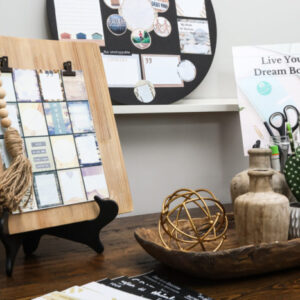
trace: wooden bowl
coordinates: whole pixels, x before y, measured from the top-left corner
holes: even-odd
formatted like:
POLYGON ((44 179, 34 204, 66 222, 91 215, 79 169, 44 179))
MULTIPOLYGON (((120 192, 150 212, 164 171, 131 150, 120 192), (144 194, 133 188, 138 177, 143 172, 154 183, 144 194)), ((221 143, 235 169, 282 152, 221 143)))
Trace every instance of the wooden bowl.
POLYGON ((252 245, 239 247, 234 227, 234 219, 233 214, 227 214, 229 223, 227 237, 220 251, 216 252, 206 251, 208 252, 185 252, 177 250, 169 250, 163 247, 159 237, 157 227, 151 228, 140 228, 135 231, 135 237, 138 242, 144 249, 148 253, 159 261, 171 267, 181 271, 200 278, 215 279, 234 278, 266 273, 290 268, 300 266, 300 238, 284 242, 264 243, 256 246, 252 245))

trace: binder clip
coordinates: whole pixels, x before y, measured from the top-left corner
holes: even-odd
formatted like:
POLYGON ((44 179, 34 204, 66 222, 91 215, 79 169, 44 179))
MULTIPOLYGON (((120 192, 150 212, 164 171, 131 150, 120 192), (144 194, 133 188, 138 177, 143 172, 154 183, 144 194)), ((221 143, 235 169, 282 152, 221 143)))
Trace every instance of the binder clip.
POLYGON ((63 76, 76 76, 76 72, 74 71, 72 71, 72 62, 70 61, 66 61, 68 62, 64 62, 63 65, 65 71, 62 72, 63 76))
POLYGON ((8 57, 6 56, 4 56, 0 58, 0 71, 4 73, 12 73, 12 68, 8 67, 8 57))

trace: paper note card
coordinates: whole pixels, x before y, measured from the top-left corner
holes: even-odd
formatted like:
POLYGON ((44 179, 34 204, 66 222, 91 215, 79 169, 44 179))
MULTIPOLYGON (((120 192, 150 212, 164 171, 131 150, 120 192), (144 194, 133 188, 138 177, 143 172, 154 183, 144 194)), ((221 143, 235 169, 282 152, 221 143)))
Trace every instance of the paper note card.
POLYGON ((72 134, 71 123, 67 106, 65 102, 61 103, 44 103, 44 109, 46 117, 49 135, 72 134))
POLYGON ((73 132, 76 133, 94 132, 94 129, 93 122, 90 110, 88 101, 77 101, 75 102, 68 102, 68 107, 72 124, 73 132))
POLYGON ((87 200, 81 174, 80 169, 72 169, 68 170, 62 170, 58 171, 58 176, 60 184, 63 199, 64 205, 79 203, 87 200))
POLYGON ((140 63, 139 56, 138 54, 128 55, 110 55, 102 54, 103 63, 104 63, 105 72, 109 88, 110 87, 121 88, 130 87, 134 87, 141 78, 140 63))
POLYGON ((16 102, 16 99, 14 87, 12 75, 11 73, 1 73, 2 86, 4 89, 6 93, 5 100, 7 102, 16 102))
POLYGON ((14 69, 13 72, 14 83, 17 101, 22 102, 41 102, 41 97, 37 76, 37 72, 34 70, 32 70, 14 69))
POLYGON ((206 13, 205 0, 175 0, 176 4, 177 15, 180 16, 196 18, 206 18, 206 13))
POLYGON ((82 168, 82 172, 88 198, 88 200, 93 200, 94 196, 98 196, 102 198, 107 198, 108 196, 108 191, 103 168, 102 166, 93 166, 95 167, 90 167, 82 168))
POLYGON ((88 100, 88 96, 84 79, 84 76, 82 71, 76 71, 76 76, 63 76, 63 80, 66 97, 67 100, 69 101, 84 100, 88 100))
POLYGON ((55 172, 47 172, 45 173, 40 173, 34 174, 34 187, 37 203, 39 208, 45 208, 55 206, 62 204, 61 196, 60 194, 58 181, 55 172))
POLYGON ((180 44, 181 53, 210 55, 212 54, 211 47, 210 36, 209 32, 208 21, 204 20, 188 19, 178 19, 178 25, 180 44))
POLYGON ((54 170, 55 168, 49 137, 31 137, 29 138, 25 138, 26 149, 27 151, 27 155, 30 160, 32 164, 32 166, 33 172, 37 172, 54 170))
POLYGON ((38 72, 42 96, 44 101, 64 101, 64 96, 61 75, 60 71, 46 71, 42 70, 38 72))
POLYGON ((24 134, 24 136, 43 136, 48 135, 47 127, 42 103, 19 103, 20 117, 22 122, 24 134))
POLYGON ((178 71, 178 66, 180 62, 180 55, 158 55, 150 54, 152 55, 145 54, 147 55, 141 55, 142 60, 143 74, 144 79, 149 81, 156 87, 183 87, 184 83, 179 76, 178 71))
POLYGON ((62 169, 73 168, 79 167, 78 159, 73 136, 71 135, 67 135, 63 136, 50 136, 54 156, 57 170, 58 169, 62 169))
POLYGON ((55 12, 56 16, 58 33, 59 39, 69 39, 92 40, 96 42, 101 46, 105 46, 104 38, 104 34, 103 30, 102 19, 99 0, 55 0, 55 12))

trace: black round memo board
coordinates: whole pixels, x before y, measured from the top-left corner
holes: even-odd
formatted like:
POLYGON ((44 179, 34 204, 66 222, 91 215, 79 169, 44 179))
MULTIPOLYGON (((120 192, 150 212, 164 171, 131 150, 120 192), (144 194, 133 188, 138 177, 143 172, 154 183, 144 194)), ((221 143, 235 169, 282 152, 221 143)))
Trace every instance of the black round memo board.
MULTIPOLYGON (((149 47, 145 49, 138 49, 132 41, 133 33, 128 27, 122 35, 114 34, 108 27, 108 20, 111 15, 118 15, 121 9, 113 9, 106 4, 107 0, 99 0, 101 13, 102 17, 103 31, 105 39, 105 46, 100 48, 102 55, 106 54, 111 55, 119 54, 124 55, 138 54, 139 58, 142 77, 140 82, 136 85, 142 85, 147 83, 147 87, 152 91, 153 100, 149 101, 144 101, 138 100, 139 96, 136 92, 135 87, 109 87, 110 95, 114 104, 141 105, 170 104, 185 97, 198 87, 205 77, 212 63, 216 48, 217 33, 216 20, 211 0, 205 0, 206 17, 199 18, 180 16, 177 15, 176 0, 147 0, 154 2, 168 2, 169 6, 165 12, 156 11, 158 17, 164 17, 170 22, 172 30, 168 37, 160 37, 154 30, 149 32, 151 39, 151 43, 149 47), (190 67, 194 65, 196 72, 194 78, 186 81, 182 80, 182 86, 162 86, 153 85, 144 80, 142 65, 142 55, 148 55, 173 56, 175 55, 180 56, 181 61, 188 61, 190 67), (178 20, 183 19, 189 22, 207 22, 208 26, 211 52, 205 54, 185 53, 181 51, 178 20)), ((55 39, 59 39, 54 0, 47 0, 47 10, 51 33, 55 39)), ((126 76, 127 70, 120 70, 126 76)))

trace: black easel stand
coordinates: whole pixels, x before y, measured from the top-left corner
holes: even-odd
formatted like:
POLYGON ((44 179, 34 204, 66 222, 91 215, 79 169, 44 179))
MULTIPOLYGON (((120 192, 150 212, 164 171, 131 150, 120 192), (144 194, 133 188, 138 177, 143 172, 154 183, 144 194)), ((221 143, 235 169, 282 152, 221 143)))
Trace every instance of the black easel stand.
POLYGON ((42 235, 51 235, 82 243, 87 245, 98 253, 103 252, 104 248, 100 240, 99 234, 101 229, 113 220, 118 215, 118 206, 116 202, 111 200, 103 200, 96 196, 95 200, 100 209, 100 213, 96 219, 90 221, 86 221, 65 225, 23 233, 12 235, 8 234, 8 222, 9 212, 4 212, 0 218, 0 239, 3 243, 6 251, 6 273, 8 277, 12 275, 15 259, 21 245, 23 245, 23 249, 26 255, 32 254, 37 248, 42 235))

